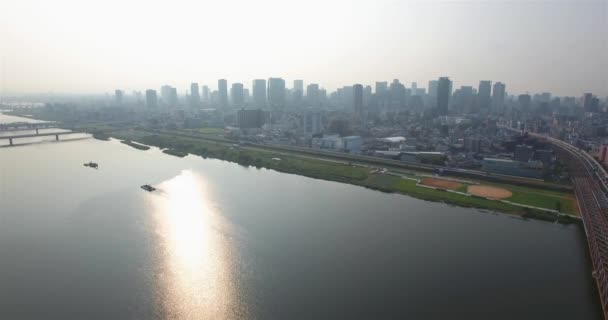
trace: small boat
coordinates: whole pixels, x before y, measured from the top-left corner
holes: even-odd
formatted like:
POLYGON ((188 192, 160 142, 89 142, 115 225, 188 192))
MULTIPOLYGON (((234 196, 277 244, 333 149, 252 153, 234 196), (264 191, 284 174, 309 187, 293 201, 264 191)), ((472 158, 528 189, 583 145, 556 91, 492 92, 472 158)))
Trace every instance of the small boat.
POLYGON ((156 189, 148 184, 144 184, 146 185, 142 185, 141 188, 149 192, 151 192, 155 190, 156 190, 156 189))
POLYGON ((85 166, 97 169, 98 168, 98 164, 93 162, 88 162, 90 163, 85 163, 84 166, 85 166))

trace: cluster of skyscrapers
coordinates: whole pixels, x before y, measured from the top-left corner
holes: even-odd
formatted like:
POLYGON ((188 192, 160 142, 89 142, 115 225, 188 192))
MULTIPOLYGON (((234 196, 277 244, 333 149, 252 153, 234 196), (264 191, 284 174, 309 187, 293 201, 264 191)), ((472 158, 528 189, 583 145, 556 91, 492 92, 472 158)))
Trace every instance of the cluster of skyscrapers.
MULTIPOLYGON (((425 113, 434 117, 441 116, 471 114, 504 114, 507 96, 505 83, 486 80, 480 81, 478 87, 462 86, 454 90, 452 81, 447 77, 441 77, 436 80, 429 81, 427 88, 419 87, 415 81, 408 87, 397 79, 390 82, 384 81, 376 82, 374 90, 370 85, 357 84, 341 87, 330 93, 315 83, 305 85, 303 80, 294 80, 290 89, 283 78, 253 79, 249 88, 242 83, 237 82, 229 84, 226 79, 218 79, 217 89, 213 91, 206 85, 201 86, 197 83, 192 83, 187 93, 180 98, 175 87, 167 85, 161 86, 159 98, 155 89, 150 89, 145 91, 145 105, 152 109, 159 106, 216 109, 223 111, 246 109, 262 109, 272 111, 289 111, 304 108, 318 108, 350 111, 361 118, 370 113, 411 111, 425 113)), ((533 100, 551 102, 551 93, 543 93, 533 97, 528 94, 523 94, 509 99, 514 102, 523 110, 528 110, 533 100)), ((591 94, 584 94, 583 103, 586 111, 595 111, 599 105, 599 100, 591 94)), ((121 89, 115 91, 116 104, 122 104, 124 100, 124 93, 121 89)))

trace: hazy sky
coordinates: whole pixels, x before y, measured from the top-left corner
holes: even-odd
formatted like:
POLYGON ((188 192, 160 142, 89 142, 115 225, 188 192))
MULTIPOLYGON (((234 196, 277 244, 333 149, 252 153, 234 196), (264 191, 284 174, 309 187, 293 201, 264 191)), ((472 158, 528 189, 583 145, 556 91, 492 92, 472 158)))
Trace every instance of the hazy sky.
POLYGON ((412 80, 426 88, 428 80, 443 76, 450 76, 456 85, 477 85, 480 79, 506 82, 509 93, 549 91, 562 95, 579 95, 588 91, 603 96, 608 95, 608 0, 584 1, 409 1, 253 0, 139 1, 117 0, 92 1, 48 0, 1 0, 0 5, 0 26, 1 88, 4 92, 103 93, 118 88, 127 90, 153 88, 166 84, 175 85, 182 94, 192 81, 207 84, 215 90, 218 78, 226 78, 231 82, 244 82, 248 88, 254 78, 283 77, 291 88, 294 78, 319 83, 328 89, 355 83, 372 84, 376 81, 398 78, 409 87, 412 80))

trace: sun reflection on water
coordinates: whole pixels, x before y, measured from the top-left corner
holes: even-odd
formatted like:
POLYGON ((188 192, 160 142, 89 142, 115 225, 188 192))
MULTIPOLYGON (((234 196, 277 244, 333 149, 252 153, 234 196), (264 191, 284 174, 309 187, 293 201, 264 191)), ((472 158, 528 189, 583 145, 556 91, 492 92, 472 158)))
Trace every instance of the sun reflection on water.
POLYGON ((239 305, 235 269, 235 262, 231 252, 231 246, 229 242, 230 226, 214 209, 201 176, 190 171, 184 171, 179 175, 158 185, 159 192, 151 197, 156 226, 156 231, 161 250, 159 277, 159 302, 168 319, 225 319, 238 318, 242 316, 239 305))

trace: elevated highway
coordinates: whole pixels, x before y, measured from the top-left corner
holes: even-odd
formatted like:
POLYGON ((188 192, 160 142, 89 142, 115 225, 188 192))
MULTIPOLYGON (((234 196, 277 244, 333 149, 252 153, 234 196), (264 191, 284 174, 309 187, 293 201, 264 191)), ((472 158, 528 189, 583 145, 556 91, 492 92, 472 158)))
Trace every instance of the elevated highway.
MULTIPOLYGON (((593 275, 595 279, 602 308, 604 319, 608 319, 608 189, 606 185, 608 176, 605 169, 586 152, 566 142, 545 135, 528 132, 528 136, 551 144, 568 167, 580 211, 587 240, 593 268, 593 275)), ((502 128, 517 131, 507 127, 502 128)))

